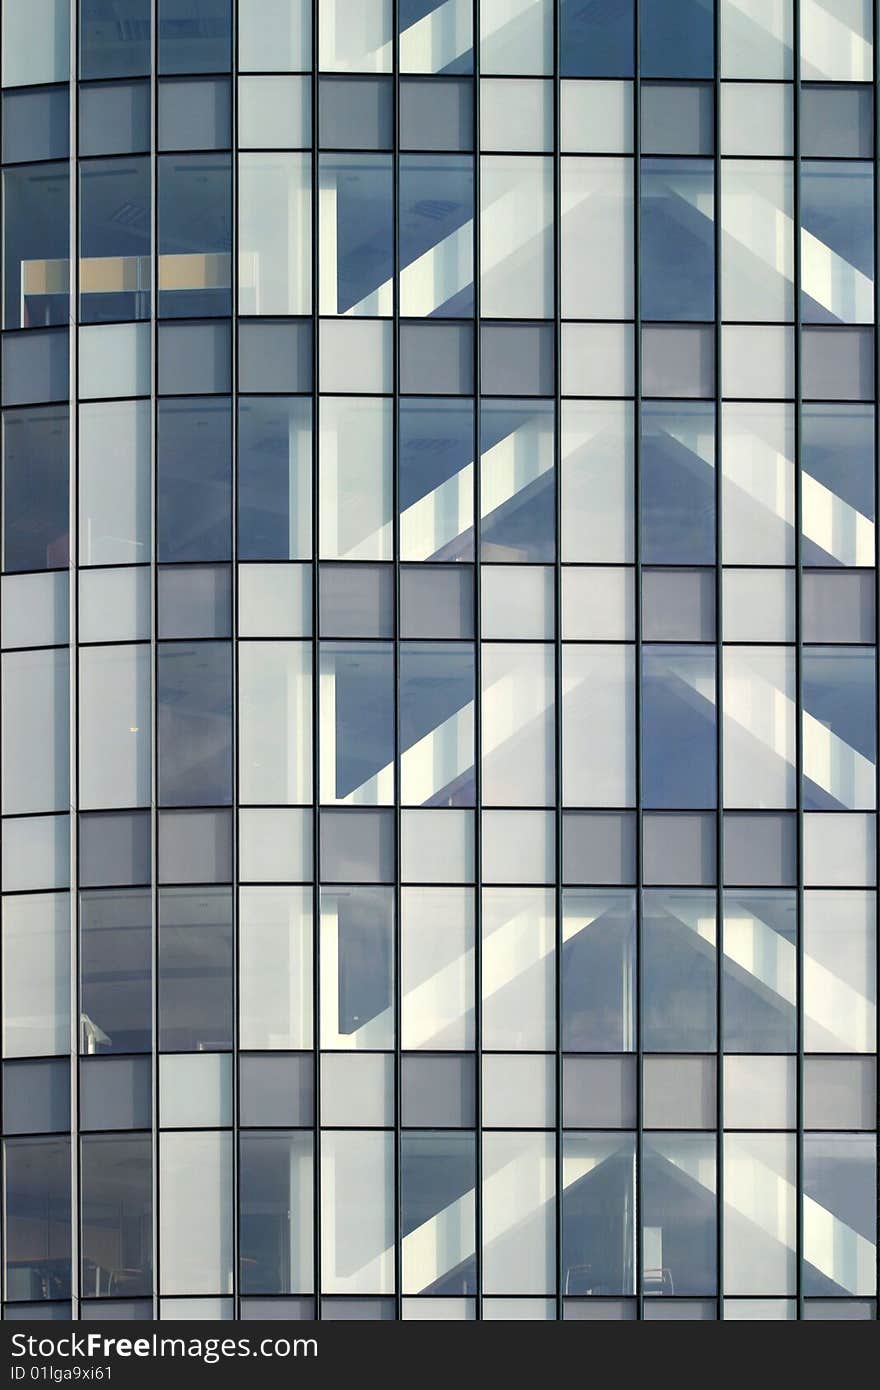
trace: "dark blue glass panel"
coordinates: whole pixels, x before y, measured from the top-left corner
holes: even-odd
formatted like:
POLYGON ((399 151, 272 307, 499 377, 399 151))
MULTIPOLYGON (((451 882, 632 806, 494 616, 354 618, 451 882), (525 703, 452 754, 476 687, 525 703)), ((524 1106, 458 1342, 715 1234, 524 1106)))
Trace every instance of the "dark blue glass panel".
POLYGON ((715 553, 714 405, 706 402, 645 404, 642 414, 641 481, 642 560, 648 564, 678 564, 695 565, 714 564, 715 553))
POLYGON ((470 156, 450 155, 401 156, 399 192, 399 261, 401 276, 402 313, 438 317, 464 317, 472 315, 474 310, 473 266, 473 160, 470 156), (434 251, 436 260, 430 275, 420 270, 419 303, 411 303, 406 278, 407 267, 434 251), (456 246, 463 241, 470 250, 470 273, 463 284, 460 268, 467 265, 467 253, 462 245, 461 254, 450 254, 453 238, 456 246), (422 287, 425 280, 431 285, 429 294, 422 287))
POLYGON ((3 421, 3 568, 5 572, 62 568, 68 564, 69 499, 68 494, 69 450, 69 418, 67 405, 5 411, 3 421))
POLYGON ((163 563, 187 561, 219 561, 231 558, 231 414, 229 399, 185 398, 160 400, 158 418, 158 560, 163 563))
POLYGON ((714 74, 714 0, 641 0, 639 18, 641 75, 646 78, 665 77, 689 78, 694 77, 711 78, 714 74))
POLYGON ((703 646, 646 645, 643 649, 642 686, 642 794, 645 807, 655 809, 702 809, 716 806, 716 745, 715 648, 703 646))
POLYGON ((150 0, 80 0, 80 75, 81 79, 136 76, 149 74, 150 69, 151 45, 150 0))
POLYGON ((4 91, 2 99, 2 163, 67 158, 69 151, 69 88, 65 85, 54 87, 4 91))
POLYGON ((302 1293, 301 1269, 311 1265, 312 1137, 310 1133, 276 1132, 242 1133, 240 1137, 239 1199, 240 1203, 240 1285, 242 1292, 264 1294, 302 1293))
POLYGON ((82 322, 116 321, 148 318, 150 314, 151 252, 152 231, 149 157, 89 161, 81 164, 80 248, 81 260, 80 316, 82 322), (124 275, 107 267, 111 258, 124 260, 124 275))
POLYGON ((710 321, 714 315, 714 235, 713 166, 710 161, 699 159, 644 158, 641 172, 641 313, 644 320, 710 321))
POLYGON ((69 260, 69 179, 68 164, 41 164, 9 168, 3 172, 3 326, 8 329, 67 324, 69 316, 68 288, 64 275, 45 274, 45 262, 69 260))
POLYGON ((629 890, 615 893, 566 890, 564 905, 566 929, 562 950, 562 1045, 565 1052, 625 1052, 634 1046, 634 1000, 636 937, 636 895, 629 890))
POLYGON ((178 73, 223 72, 229 70, 231 64, 232 0, 158 0, 159 73, 163 74, 178 73))
POLYGON ((284 560, 309 557, 311 518, 310 499, 311 464, 311 402, 300 398, 277 397, 242 397, 239 402, 238 460, 238 543, 240 560, 284 560))
POLYGON ((634 68, 634 0, 560 0, 560 36, 561 76, 566 77, 632 77, 634 68))
POLYGON ((151 1295, 153 1287, 152 1159, 150 1134, 132 1136, 96 1135, 83 1137, 81 1151, 82 1295, 92 1296, 113 1293, 134 1297, 151 1295))
POLYGON ((70 1140, 66 1138, 8 1139, 4 1146, 4 1183, 3 1200, 4 1232, 5 1298, 8 1303, 69 1298, 71 1291, 71 1237, 70 1226, 71 1192, 70 1140))
POLYGON ((231 310, 231 168, 229 155, 167 155, 159 158, 159 312, 162 317, 201 317, 230 314, 231 310))

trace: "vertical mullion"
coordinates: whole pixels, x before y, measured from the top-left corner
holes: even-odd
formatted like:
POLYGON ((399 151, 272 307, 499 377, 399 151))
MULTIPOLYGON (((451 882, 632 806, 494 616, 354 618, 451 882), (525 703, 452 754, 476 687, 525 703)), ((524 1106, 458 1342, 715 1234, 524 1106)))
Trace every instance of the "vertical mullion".
POLYGON ((635 1237, 637 1318, 643 1319, 644 1311, 642 1192, 643 1158, 643 1101, 642 1000, 643 895, 642 880, 643 852, 642 764, 642 655, 641 478, 641 437, 642 346, 640 276, 641 186, 640 0, 634 0, 633 157, 634 270, 633 287, 634 320, 633 325, 634 378, 633 387, 633 508, 634 548, 635 736, 636 822, 636 1061, 636 1168, 635 1237))
POLYGON ((232 837, 231 889, 233 920, 232 958, 232 1078, 233 1248, 233 1310, 237 1319, 241 1314, 240 1272, 241 1268, 240 1227, 241 1166, 240 1159, 240 918, 239 907, 240 846, 239 835, 240 813, 240 730, 238 610, 239 581, 238 552, 238 304, 239 266, 238 262, 239 194, 238 113, 238 0, 231 0, 230 98, 231 132, 230 170, 231 181, 230 276, 231 297, 230 310, 231 360, 230 403, 231 491, 230 540, 231 568, 230 583, 232 628, 231 633, 232 710, 231 735, 233 740, 232 837))
POLYGON ((483 1320, 483 960, 482 945, 483 923, 482 896, 482 673, 480 444, 481 302, 481 116, 481 0, 473 0, 473 43, 474 257, 473 382, 473 576, 474 658, 474 770, 475 774, 474 813, 474 1018, 475 1123, 474 1142, 475 1168, 475 1253, 476 1319, 483 1320))
POLYGON ((803 726, 802 571, 802 484, 801 455, 802 379, 802 317, 801 294, 802 264, 800 122, 801 80, 801 0, 793 0, 793 184, 794 258, 794 367, 795 389, 794 427, 795 513, 795 622, 796 744, 797 886, 797 1084, 796 1109, 796 1242, 797 1246, 796 1289, 798 1319, 803 1317, 803 1218, 804 1016, 804 917, 803 726))
POLYGON ((724 1053, 723 1049, 724 845, 724 731, 723 564, 722 411, 722 278, 721 83, 721 0, 716 0, 714 11, 714 112, 714 221, 715 265, 714 270, 715 470, 715 627, 717 803, 716 808, 716 1143, 716 1185, 717 1259, 716 1292, 718 1317, 723 1319, 724 1267, 724 1053))
POLYGON ((79 215, 79 176, 77 103, 78 85, 78 5, 71 4, 69 18, 69 198, 68 307, 69 395, 68 418, 69 463, 68 492, 69 517, 68 592, 69 629, 68 638, 69 692, 69 820, 70 862, 69 895, 70 944, 70 1062, 71 1268, 71 1318, 79 1318, 81 1291, 79 1216, 80 1202, 79 1101, 79 1039, 78 822, 78 775, 79 753, 78 726, 78 488, 77 484, 78 432, 79 215))
POLYGON ((561 538, 562 533, 561 464, 562 263, 561 246, 561 32, 559 5, 555 5, 553 45, 554 74, 553 86, 554 308, 554 466, 555 510, 554 621, 555 725, 555 930, 554 953, 555 987, 555 1123, 556 1195, 555 1218, 556 1244, 556 1307, 558 1320, 564 1319, 563 1284, 563 1209, 564 1187, 563 1149, 563 1079, 562 1032, 563 1010, 562 988, 563 858, 563 749, 562 598, 561 538))
MULTIPOLYGON (((878 325, 880 321, 880 286, 878 282, 878 224, 880 220, 880 196, 878 192, 878 134, 878 49, 880 45, 880 3, 873 1, 872 103, 873 242, 874 254, 873 279, 873 398, 873 457, 876 461, 877 410, 880 393, 880 362, 878 358, 878 325)), ((874 687, 876 720, 880 721, 880 706, 876 704, 879 690, 877 660, 880 651, 880 606, 877 583, 880 566, 880 539, 876 522, 876 502, 875 498, 874 555, 874 687)), ((875 835, 880 804, 880 723, 875 721, 875 835)), ((877 949, 876 927, 877 877, 875 864, 874 878, 876 998, 880 999, 880 953, 877 949)), ((880 1294, 880 1242, 875 1233, 875 1319, 878 1315, 877 1299, 880 1294)), ((880 1093, 875 1083, 875 1131, 880 1130, 880 1093)), ((875 1069, 880 1051, 880 1017, 875 1038, 875 1069)), ((875 1168, 878 1210, 880 1216, 880 1182, 875 1168)), ((877 471, 875 462, 875 489, 877 471)))
POLYGON ((311 467, 312 679, 312 795, 313 811, 312 844, 313 903, 312 944, 314 1123, 313 1176, 314 1180, 313 1257, 315 1318, 321 1318, 322 1267, 321 1252, 322 1214, 320 1047, 321 1043, 320 954, 320 769, 319 752, 320 718, 319 577, 319 459, 318 444, 319 398, 318 394, 320 250, 319 195, 319 92, 318 85, 320 0, 312 0, 311 15, 311 159, 312 321, 311 467))
POLYGON ((159 1008, 158 821, 159 788, 158 775, 158 486, 157 478, 158 424, 157 374, 158 370, 158 294, 159 290, 158 183, 158 0, 151 0, 150 31, 150 129, 151 135, 150 170, 151 225, 150 290, 150 593, 151 781, 150 836, 151 966, 152 971, 151 992, 152 1029, 151 1078, 154 1300, 154 1316, 158 1318, 160 1287, 160 1136, 158 1106, 159 1090, 159 1008))
POLYGON ((394 861, 395 867, 393 912, 394 1084, 394 1287, 398 1320, 402 1320, 402 1211, 401 1172, 402 1034, 401 807, 400 670, 399 468, 400 306, 400 147, 399 0, 392 0, 393 138, 392 164, 393 188, 392 360, 393 364, 392 397, 392 548, 394 596, 393 699, 394 745, 393 785, 394 795, 394 861))

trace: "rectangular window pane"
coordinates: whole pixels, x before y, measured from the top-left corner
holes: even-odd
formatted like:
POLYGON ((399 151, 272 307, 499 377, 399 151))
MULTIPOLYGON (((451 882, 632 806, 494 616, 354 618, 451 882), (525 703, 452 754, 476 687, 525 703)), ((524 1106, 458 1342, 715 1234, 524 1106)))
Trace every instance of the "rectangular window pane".
POLYGON ((242 803, 273 804, 305 803, 311 800, 311 723, 311 648, 302 642, 242 642, 239 647, 239 798, 242 803))
POLYGON ((239 314, 309 314, 311 310, 311 157, 303 154, 241 154, 239 163, 239 314))
POLYGON ((162 1293, 191 1295, 226 1293, 233 1287, 234 1267, 233 1240, 233 1138, 230 1132, 163 1132, 159 1142, 159 1176, 160 1192, 159 1251, 162 1293))

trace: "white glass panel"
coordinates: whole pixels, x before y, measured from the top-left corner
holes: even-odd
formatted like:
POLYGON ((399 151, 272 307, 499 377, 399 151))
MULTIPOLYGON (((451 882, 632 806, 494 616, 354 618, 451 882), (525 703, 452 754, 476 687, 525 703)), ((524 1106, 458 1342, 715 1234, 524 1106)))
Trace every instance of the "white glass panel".
POLYGON ((561 299, 563 317, 625 319, 633 316, 633 215, 632 160, 620 158, 566 158, 561 163, 561 299))
POLYGON ((385 1294, 394 1291, 394 1135, 380 1132, 324 1132, 321 1137, 321 1184, 322 1282, 324 1293, 385 1294))
POLYGON ((14 86, 68 81, 70 73, 69 49, 70 45, 69 0, 4 0, 2 15, 2 86, 14 86))
POLYGON ((802 0, 801 7, 801 80, 829 79, 838 81, 870 82, 872 78, 872 0, 802 0))
POLYGON ((231 1133, 174 1133, 161 1133, 159 1141, 159 1180, 160 1184, 159 1247, 161 1292, 165 1294, 227 1294, 233 1291, 234 1248, 233 1233, 233 1138, 231 1133))
POLYGON ((311 157, 306 154, 242 154, 239 159, 239 314, 282 315, 307 314, 311 309, 311 157))
POLYGON ((722 268, 722 302, 730 307, 727 315, 738 320, 792 320, 794 304, 793 282, 794 272, 793 174, 791 162, 764 161, 723 161, 721 178, 722 268))
POLYGON ((723 559, 725 564, 790 565, 794 563, 794 411, 789 404, 741 404, 725 403, 722 410, 723 525, 723 559))
POLYGON ((4 815, 66 810, 69 803, 69 653, 65 648, 6 653, 2 660, 2 811, 4 815))
POLYGON ((472 889, 452 888, 403 888, 401 897, 402 959, 402 1045, 406 1050, 419 1048, 465 1050, 474 1047, 474 902, 472 889))
POLYGON ((311 649, 307 644, 292 642, 242 642, 239 647, 240 800, 244 803, 267 804, 305 803, 311 800, 311 649))
POLYGON ((98 324, 80 327, 79 336, 79 386, 81 399, 106 399, 113 397, 140 396, 149 394, 151 381, 150 325, 146 323, 98 324))
POLYGON ((492 888, 483 890, 482 909, 483 952, 482 956, 483 1046, 491 1050, 547 1050, 554 1046, 555 1029, 554 976, 555 912, 553 891, 537 888, 502 889, 492 888))
POLYGON ((791 79, 792 73, 792 0, 721 0, 721 70, 723 78, 791 79))
POLYGON ((564 401, 562 407, 562 557, 565 562, 632 563, 634 552, 633 485, 633 423, 632 405, 622 402, 586 402, 564 401))
POLYGON ((563 80, 561 84, 561 148, 564 153, 622 154, 633 150, 633 94, 631 82, 608 80, 563 80))
POLYGON ((240 1045, 243 1049, 288 1050, 306 1049, 312 1047, 312 889, 307 887, 272 888, 244 887, 240 891, 239 960, 240 990, 240 1045))
POLYGON ((310 70, 311 66, 311 30, 312 0, 239 0, 238 8, 239 24, 239 41, 238 64, 241 71, 273 72, 310 70))
POLYGON ((724 1140, 724 1289, 731 1294, 782 1295, 795 1293, 797 1260, 796 1215, 797 1189, 795 1136, 778 1134, 726 1134, 724 1140))
POLYGON ((320 413, 320 554, 326 559, 369 560, 391 560, 393 556, 392 499, 392 412, 390 402, 378 399, 322 398, 320 413))
POLYGON ((4 889, 9 892, 68 888, 70 878, 70 823, 67 815, 38 817, 8 818, 3 822, 2 845, 2 879, 4 889))
POLYGON ((553 314, 553 181, 552 160, 539 156, 490 156, 482 158, 481 195, 481 313, 488 318, 547 318, 553 314))
POLYGON ((81 405, 79 419, 80 441, 78 466, 79 474, 79 558, 82 565, 127 564, 149 561, 151 528, 151 444, 150 401, 140 400, 81 405))
POLYGON ((392 0, 324 0, 319 9, 319 63, 322 70, 365 72, 391 72, 393 63, 393 39, 392 0))
POLYGON ((67 892, 3 898, 2 934, 3 1056, 8 1057, 29 1057, 68 1054, 70 1047, 70 901, 67 892))
POLYGON ((483 1134, 483 1288, 487 1294, 551 1294, 555 1287, 555 1143, 552 1134, 490 1133, 483 1134))
POLYGON ((148 566, 83 570, 79 571, 79 617, 78 634, 80 642, 131 642, 149 639, 151 619, 151 572, 148 566))
POLYGON ((796 797, 795 745, 796 729, 796 697, 795 656, 792 648, 725 646, 723 661, 724 806, 747 808, 794 808, 796 797))
POLYGON ((67 644, 69 624, 68 575, 65 571, 47 571, 38 573, 5 575, 2 579, 2 610, 0 614, 0 632, 4 649, 67 644))
POLYGON ((80 804, 83 809, 148 806, 151 793, 151 750, 150 647, 145 645, 82 647, 79 654, 80 778, 80 804))
POLYGON ((159 1122, 163 1128, 209 1128, 230 1127, 233 1122, 232 1087, 232 1058, 230 1054, 213 1053, 163 1054, 159 1060, 159 1122))
POLYGON ((483 800, 485 805, 549 805, 553 803, 555 786, 553 649, 549 646, 504 644, 484 644, 482 666, 482 752, 483 800))
POLYGON ((553 0, 480 0, 480 64, 482 73, 549 74, 553 72, 553 0))
POLYGON ((581 645, 565 644, 562 657, 563 709, 563 803, 568 806, 627 806, 635 803, 635 650, 629 646, 581 645))
POLYGON ((792 87, 783 84, 735 82, 721 84, 721 155, 777 157, 790 157, 793 152, 793 106, 792 87))
POLYGON ((875 1046, 876 1010, 876 906, 873 893, 808 890, 804 896, 804 1047, 810 1052, 871 1052, 875 1046))

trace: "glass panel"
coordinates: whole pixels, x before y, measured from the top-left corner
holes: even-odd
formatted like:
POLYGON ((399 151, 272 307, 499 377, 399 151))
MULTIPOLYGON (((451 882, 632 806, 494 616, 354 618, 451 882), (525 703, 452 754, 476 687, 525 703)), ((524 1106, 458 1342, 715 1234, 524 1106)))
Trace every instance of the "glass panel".
POLYGON ((442 73, 447 74, 470 73, 473 68, 473 0, 398 0, 399 54, 400 71, 404 73, 442 73))
POLYGON ((400 313, 415 317, 464 317, 473 313, 473 159, 469 156, 451 155, 401 156, 399 175, 399 241, 400 313))
POLYGON ((14 86, 67 81, 70 73, 70 0, 5 0, 2 17, 2 86, 14 86))
POLYGON ((641 311, 643 319, 707 321, 714 317, 714 225, 713 165, 710 161, 695 159, 643 158, 641 173, 641 311))
POLYGON ((203 154, 199 155, 164 155, 158 161, 159 237, 159 310, 162 317, 201 317, 231 314, 231 163, 229 155, 203 154))
POLYGON ((394 1047, 394 889, 379 887, 359 887, 339 890, 321 890, 321 1047, 339 1049, 385 1049, 394 1047))
POLYGON ((80 321, 84 323, 149 318, 151 274, 151 204, 149 159, 145 158, 89 161, 80 165, 80 256, 79 269, 80 321))
POLYGON ((633 317, 633 173, 631 160, 620 158, 564 159, 561 164, 561 295, 562 313, 566 318, 623 319, 633 317))
POLYGON ((311 156, 303 154, 265 154, 241 154, 239 161, 239 265, 238 310, 239 314, 309 314, 311 310, 311 156))
POLYGON ((5 653, 2 659, 2 680, 0 712, 2 739, 2 810, 4 815, 37 812, 67 811, 69 803, 69 652, 59 648, 5 653))
POLYGON ((474 654, 472 644, 401 644, 399 651, 399 741, 401 801, 407 804, 433 806, 462 806, 474 803, 474 654))
POLYGON ((83 1297, 119 1296, 150 1297, 153 1287, 152 1155, 150 1135, 126 1137, 95 1135, 82 1138, 81 1181, 82 1229, 81 1249, 82 1267, 80 1292, 83 1297))
POLYGON ((876 906, 873 892, 837 892, 809 890, 804 893, 804 1045, 806 1050, 829 1053, 873 1051, 876 1021, 876 906))
POLYGON ((821 161, 803 161, 801 179, 801 207, 802 311, 804 321, 810 323, 872 323, 874 318, 873 301, 874 254, 873 247, 873 168, 869 163, 821 161))
POLYGON ((289 1050, 310 1048, 312 1044, 312 889, 296 887, 248 887, 240 890, 239 925, 240 1046, 245 1049, 289 1050))
POLYGON ((554 446, 554 411, 550 403, 527 406, 515 401, 483 401, 480 420, 480 448, 481 558, 485 561, 553 561, 555 553, 554 484, 553 460, 554 446))
POLYGON ((554 683, 551 646, 494 643, 484 644, 482 664, 482 756, 483 800, 486 805, 549 805, 553 802, 555 782, 554 721, 554 683))
POLYGON ((81 649, 79 656, 80 805, 82 809, 148 806, 150 799, 152 729, 151 721, 150 650, 149 646, 108 646, 81 649))
POLYGON ((874 408, 862 405, 803 404, 801 426, 803 562, 806 566, 820 565, 873 566, 874 546, 875 492, 873 459, 874 455, 874 408))
POLYGON ((642 1152, 642 1218, 643 1284, 646 1293, 666 1295, 713 1294, 716 1288, 716 1160, 714 1134, 668 1134, 644 1136, 642 1152))
POLYGON ((56 569, 67 566, 69 546, 69 413, 67 405, 4 411, 2 423, 3 455, 3 572, 56 569))
POLYGON ((475 1289, 475 1156, 473 1135, 409 1132, 402 1135, 400 1165, 401 1203, 402 1277, 404 1291, 409 1293, 440 1294, 474 1293, 475 1289))
POLYGON ((743 78, 790 79, 792 75, 792 0, 719 0, 721 7, 721 75, 725 78, 743 78))
POLYGON ((204 642, 196 644, 171 643, 160 644, 158 656, 158 725, 159 789, 161 802, 166 806, 227 805, 231 803, 232 755, 231 705, 232 701, 231 647, 224 642, 204 642))
POLYGON ((311 1134, 275 1132, 271 1133, 241 1133, 240 1138, 240 1170, 238 1176, 240 1212, 239 1247, 240 1286, 242 1293, 282 1294, 311 1292, 314 1288, 313 1263, 313 1138, 311 1134))
POLYGON ((568 643, 562 649, 562 673, 563 803, 567 806, 627 806, 635 803, 635 669, 634 648, 627 646, 594 644, 581 646, 568 643))
POLYGON ((552 1049, 555 1035, 554 970, 555 913, 553 891, 539 888, 487 888, 482 891, 482 926, 483 940, 482 969, 483 1047, 492 1050, 523 1051, 552 1049))
POLYGON ((311 402, 306 399, 278 397, 244 397, 239 400, 238 433, 238 539, 240 560, 310 559, 311 555, 311 402))
POLYGON ((796 1289, 796 1141, 794 1135, 770 1134, 727 1134, 724 1138, 724 1289, 729 1294, 770 1295, 793 1294, 796 1289))
POLYGON ((242 803, 270 804, 305 803, 312 799, 311 771, 312 675, 311 648, 305 644, 290 642, 240 642, 239 650, 239 798, 242 803))
POLYGON ((390 1293, 394 1286, 394 1135, 380 1132, 334 1132, 324 1130, 321 1135, 322 1249, 322 1282, 324 1291, 331 1293, 390 1293))
POLYGON ((223 1051, 232 1048, 233 1013, 232 984, 233 928, 232 890, 225 888, 164 888, 159 892, 159 1044, 162 1051, 194 1052, 223 1051))
POLYGON ((808 1295, 839 1297, 843 1295, 873 1295, 876 1291, 876 1192, 877 1156, 875 1136, 808 1134, 804 1136, 803 1175, 803 1231, 804 1249, 803 1274, 804 1292, 808 1295))
POLYGON ((326 804, 389 805, 394 799, 394 673, 391 643, 321 643, 320 660, 321 802, 326 804))
POLYGON ((623 1052, 633 1050, 635 1041, 636 900, 633 892, 601 893, 566 889, 563 894, 562 953, 562 1045, 565 1052, 623 1052))
POLYGON ((801 0, 801 79, 825 78, 840 81, 872 81, 871 5, 868 0, 801 0))
POLYGON ((393 193, 392 160, 390 155, 322 154, 319 165, 319 180, 321 257, 320 312, 331 315, 390 316, 393 302, 393 193))
POLYGON ((714 808, 716 801, 716 756, 715 651, 713 647, 658 645, 643 648, 642 685, 642 729, 643 747, 642 792, 645 805, 651 808, 714 808))
POLYGON ((561 535, 562 557, 565 562, 629 563, 634 559, 634 451, 632 406, 624 402, 566 401, 562 401, 562 524, 561 535))
POLYGON ((320 49, 319 62, 321 69, 340 71, 373 72, 388 72, 392 70, 393 48, 392 0, 331 0, 320 11, 319 39, 320 49))
POLYGON ((320 549, 322 558, 353 560, 389 560, 393 559, 392 434, 392 402, 376 398, 344 398, 322 397, 320 411, 320 549))
POLYGON ((483 1288, 487 1294, 551 1294, 556 1286, 555 1245, 556 1188, 554 1142, 551 1134, 484 1132, 483 1139, 482 1192, 483 1288))
POLYGON ((456 560, 472 558, 474 489, 473 474, 474 440, 473 407, 471 402, 416 398, 399 401, 399 471, 398 494, 401 560, 456 560))
POLYGON ((597 1133, 586 1135, 567 1133, 563 1138, 562 1255, 563 1292, 568 1295, 602 1296, 635 1293, 635 1207, 636 1177, 635 1136, 597 1133))
POLYGON ((809 810, 873 810, 875 806, 876 729, 875 725, 876 663, 873 649, 842 647, 807 647, 804 651, 802 665, 803 705, 803 772, 805 807, 809 810))
POLYGON ((481 312, 485 317, 506 318, 544 318, 553 313, 553 234, 552 161, 538 156, 491 155, 482 157, 481 178, 481 312))
POLYGON ((411 888, 401 890, 401 928, 402 1046, 406 1049, 461 1050, 474 1048, 474 899, 472 890, 463 888, 411 888))
POLYGON ((796 800, 796 699, 795 654, 793 649, 780 647, 738 647, 726 646, 723 654, 724 776, 724 802, 727 807, 772 808, 794 808, 796 800))
POLYGON ((125 564, 147 561, 149 557, 151 522, 150 484, 150 402, 145 400, 81 405, 79 411, 80 444, 78 461, 79 517, 79 561, 86 565, 125 564))
POLYGON ((642 1046, 649 1051, 709 1052, 716 1047, 716 922, 714 894, 695 892, 666 892, 646 891, 643 896, 642 981, 642 1046))
MULTIPOLYGON (((70 1140, 66 1138, 7 1140, 4 1145, 4 1182, 3 1189, 5 1297, 8 1303, 69 1298, 71 1291, 71 1169, 70 1140)), ((61 1316, 70 1318, 69 1306, 61 1304, 61 1316)))
POLYGON ((159 1138, 159 1189, 160 1193, 159 1248, 162 1293, 200 1295, 231 1289, 234 1273, 233 1216, 233 1141, 231 1132, 165 1132, 159 1138))
MULTIPOLYGON (((725 564, 793 565, 794 561, 795 472, 794 463, 794 410, 783 403, 743 404, 725 402, 722 408, 723 519, 723 559, 725 564)), ((813 525, 805 519, 813 512, 810 501, 811 483, 804 471, 804 526, 813 525)), ((801 446, 806 470, 808 454, 805 445, 801 446)), ((805 414, 813 407, 804 407, 805 414)))
POLYGON ((90 891, 80 893, 80 1050, 87 1054, 147 1052, 151 1049, 152 1023, 151 903, 149 889, 126 891, 90 891))
POLYGON ((70 906, 67 892, 6 897, 3 902, 2 946, 3 1024, 3 1056, 8 1057, 35 1057, 67 1054, 70 1046, 70 906))
POLYGON ((553 0, 484 0, 480 2, 480 66, 483 73, 541 74, 553 72, 553 0))
POLYGON ((793 175, 791 162, 725 160, 722 164, 721 192, 723 303, 734 305, 737 320, 780 321, 793 319, 794 239, 793 175))
POLYGON ((641 464, 642 502, 642 561, 649 564, 713 564, 715 557, 715 483, 714 466, 715 444, 715 412, 712 403, 656 403, 643 407, 641 464))
POLYGON ((231 55, 231 0, 158 0, 158 32, 159 72, 166 73, 220 72, 229 70, 231 55))
POLYGON ((736 1053, 782 1053, 796 1050, 797 949, 796 900, 793 892, 751 892, 724 895, 723 948, 723 1016, 724 1050, 736 1053))
POLYGON ((311 33, 312 7, 311 0, 238 0, 238 66, 241 71, 272 72, 302 71, 311 69, 311 33))

